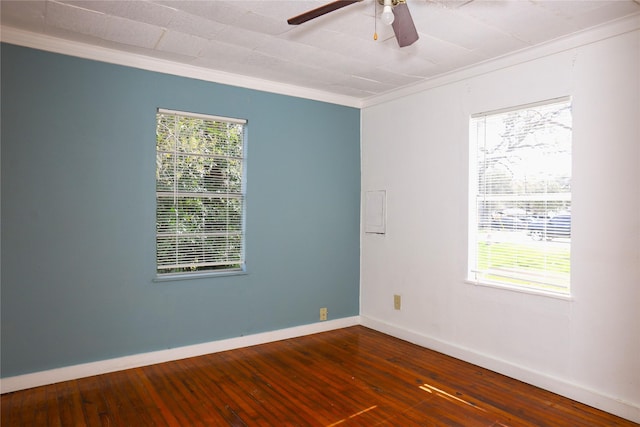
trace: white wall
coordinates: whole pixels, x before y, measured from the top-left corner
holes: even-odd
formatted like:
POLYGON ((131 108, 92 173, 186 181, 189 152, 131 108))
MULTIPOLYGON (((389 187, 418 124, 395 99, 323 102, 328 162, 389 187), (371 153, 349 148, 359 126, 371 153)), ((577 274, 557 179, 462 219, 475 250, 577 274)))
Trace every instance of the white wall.
POLYGON ((551 390, 640 422, 640 30, 636 30, 497 70, 465 78, 390 101, 362 109, 362 191, 387 189, 387 235, 362 234, 361 309, 364 324, 551 390), (573 177, 572 300, 567 300, 465 284, 467 257, 468 120, 471 114, 567 95, 573 98, 573 177), (402 294, 402 310, 393 310, 393 294, 402 294))

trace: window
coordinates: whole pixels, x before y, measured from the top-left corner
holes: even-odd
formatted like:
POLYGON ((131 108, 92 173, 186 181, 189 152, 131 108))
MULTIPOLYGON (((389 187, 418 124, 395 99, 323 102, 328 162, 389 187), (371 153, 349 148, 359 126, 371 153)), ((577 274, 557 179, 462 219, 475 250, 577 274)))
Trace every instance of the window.
POLYGON ((571 215, 571 155, 572 123, 570 98, 562 98, 512 109, 474 115, 470 121, 470 183, 469 280, 480 283, 565 294, 569 294, 570 278, 571 215))
POLYGON ((157 115, 156 142, 156 255, 158 275, 228 271, 242 271, 244 266, 244 166, 245 120, 233 119, 159 109, 157 115))

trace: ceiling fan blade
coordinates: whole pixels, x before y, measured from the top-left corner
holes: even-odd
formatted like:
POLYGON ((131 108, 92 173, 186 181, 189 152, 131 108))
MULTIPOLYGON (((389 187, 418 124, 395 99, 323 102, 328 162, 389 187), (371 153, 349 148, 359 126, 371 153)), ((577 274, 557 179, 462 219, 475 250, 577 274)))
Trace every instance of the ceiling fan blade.
POLYGON ((287 20, 288 24, 293 25, 298 25, 328 13, 339 9, 357 2, 364 1, 362 0, 338 0, 324 5, 291 18, 287 20))
POLYGON ((417 41, 419 37, 406 2, 400 2, 393 8, 394 18, 392 25, 397 40, 400 47, 408 46, 417 41))

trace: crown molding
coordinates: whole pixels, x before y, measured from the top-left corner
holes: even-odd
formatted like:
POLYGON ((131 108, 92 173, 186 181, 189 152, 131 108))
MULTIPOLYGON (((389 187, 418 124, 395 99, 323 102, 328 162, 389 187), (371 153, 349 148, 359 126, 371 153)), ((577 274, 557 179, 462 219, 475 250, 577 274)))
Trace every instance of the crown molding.
POLYGON ((206 81, 289 96, 324 102, 357 108, 361 107, 361 99, 353 97, 292 85, 220 71, 180 63, 88 44, 68 40, 6 26, 2 26, 0 33, 0 41, 6 43, 61 54, 108 63, 206 81))
POLYGON ((552 55, 627 33, 640 30, 640 12, 611 22, 496 58, 447 73, 379 95, 363 99, 262 79, 209 69, 151 57, 63 39, 4 26, 0 30, 0 41, 21 46, 103 62, 233 86, 330 103, 356 108, 366 108, 391 101, 420 92, 552 55))
POLYGON ((441 86, 492 72, 563 52, 613 37, 640 30, 640 12, 614 21, 531 47, 447 73, 379 95, 372 96, 361 101, 361 109, 381 104, 441 86))

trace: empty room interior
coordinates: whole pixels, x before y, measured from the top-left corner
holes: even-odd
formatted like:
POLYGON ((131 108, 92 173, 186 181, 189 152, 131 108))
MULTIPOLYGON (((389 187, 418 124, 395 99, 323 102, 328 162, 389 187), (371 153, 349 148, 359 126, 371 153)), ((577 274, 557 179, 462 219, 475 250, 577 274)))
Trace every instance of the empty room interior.
POLYGON ((1 310, 0 375, 3 425, 366 425, 558 426, 633 425, 640 422, 640 2, 636 0, 462 0, 20 1, 0 1, 1 153, 1 310), (495 397, 486 384, 500 378, 503 396, 495 397), (180 406, 182 395, 195 400, 180 406))

